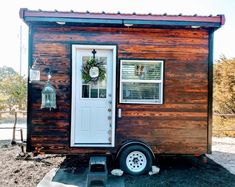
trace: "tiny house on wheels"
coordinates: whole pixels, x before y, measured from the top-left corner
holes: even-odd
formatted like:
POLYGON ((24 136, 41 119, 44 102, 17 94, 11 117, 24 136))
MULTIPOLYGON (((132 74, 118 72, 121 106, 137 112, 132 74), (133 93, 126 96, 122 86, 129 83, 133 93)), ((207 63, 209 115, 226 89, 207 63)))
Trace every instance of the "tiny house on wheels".
POLYGON ((146 172, 151 165, 156 154, 181 154, 200 155, 211 152, 212 88, 213 38, 213 32, 224 24, 225 20, 223 15, 212 16, 156 15, 149 14, 95 13, 86 12, 34 11, 26 9, 20 9, 20 16, 29 27, 29 66, 28 99, 28 124, 27 147, 28 151, 40 150, 47 153, 74 154, 113 154, 119 161, 122 169, 133 174, 140 174, 146 172))

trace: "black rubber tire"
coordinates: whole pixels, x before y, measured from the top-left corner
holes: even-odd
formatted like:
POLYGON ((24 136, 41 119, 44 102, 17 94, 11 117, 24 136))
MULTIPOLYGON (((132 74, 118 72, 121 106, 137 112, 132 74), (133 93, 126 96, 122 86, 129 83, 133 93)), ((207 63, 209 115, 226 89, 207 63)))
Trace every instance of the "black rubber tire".
POLYGON ((132 175, 141 175, 146 173, 150 170, 152 166, 153 160, 152 156, 149 150, 143 146, 139 145, 130 145, 122 151, 120 156, 119 159, 120 168, 125 172, 132 175), (142 152, 145 156, 147 160, 147 163, 144 169, 138 172, 131 171, 127 166, 126 163, 126 159, 129 154, 134 151, 138 151, 142 152))

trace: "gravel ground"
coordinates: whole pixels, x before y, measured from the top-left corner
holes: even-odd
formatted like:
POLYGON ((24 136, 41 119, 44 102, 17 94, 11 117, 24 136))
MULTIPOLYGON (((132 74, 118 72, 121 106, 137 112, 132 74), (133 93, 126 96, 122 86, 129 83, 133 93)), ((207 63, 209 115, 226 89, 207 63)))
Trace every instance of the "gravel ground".
POLYGON ((212 154, 209 154, 206 156, 213 160, 217 163, 221 165, 235 175, 235 138, 231 138, 227 137, 223 138, 219 138, 213 137, 212 141, 213 143, 212 150, 212 154))
MULTIPOLYGON (((139 177, 135 177, 127 175, 123 176, 125 182, 125 186, 130 187, 143 187, 166 186, 189 187, 203 186, 230 187, 235 186, 235 175, 231 174, 234 173, 235 138, 213 138, 213 154, 207 156, 210 158, 207 163, 200 159, 193 157, 163 157, 159 158, 157 165, 162 169, 158 175, 150 176, 146 175, 139 177), (218 163, 223 164, 223 167, 217 164, 218 163), (216 163, 210 159, 216 160, 216 163)), ((76 171, 76 165, 83 167, 87 166, 88 159, 83 157, 65 157, 61 155, 49 155, 39 156, 35 158, 29 157, 25 160, 17 156, 21 149, 17 146, 12 147, 9 143, 11 141, 2 140, 0 143, 0 187, 35 187, 48 171, 56 167, 67 168, 71 168, 76 171)))

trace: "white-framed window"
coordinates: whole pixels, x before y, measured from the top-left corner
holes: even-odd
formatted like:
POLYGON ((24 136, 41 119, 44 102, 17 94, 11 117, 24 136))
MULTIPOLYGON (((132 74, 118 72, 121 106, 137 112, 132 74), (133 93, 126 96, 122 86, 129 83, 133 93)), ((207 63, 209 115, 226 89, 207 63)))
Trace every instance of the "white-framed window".
POLYGON ((139 104, 137 103, 150 104, 162 104, 163 100, 163 60, 121 60, 120 63, 120 103, 134 103, 139 104))

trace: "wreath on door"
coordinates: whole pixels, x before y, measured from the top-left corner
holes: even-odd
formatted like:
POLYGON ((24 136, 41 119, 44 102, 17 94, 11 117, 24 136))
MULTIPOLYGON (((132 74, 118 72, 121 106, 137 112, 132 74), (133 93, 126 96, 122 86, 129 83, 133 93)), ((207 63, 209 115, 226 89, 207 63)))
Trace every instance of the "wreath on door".
POLYGON ((104 80, 106 76, 105 75, 105 69, 103 65, 103 62, 96 62, 95 58, 92 58, 88 60, 87 61, 82 67, 82 78, 86 84, 87 83, 91 82, 96 83, 97 81, 101 81, 104 80))

